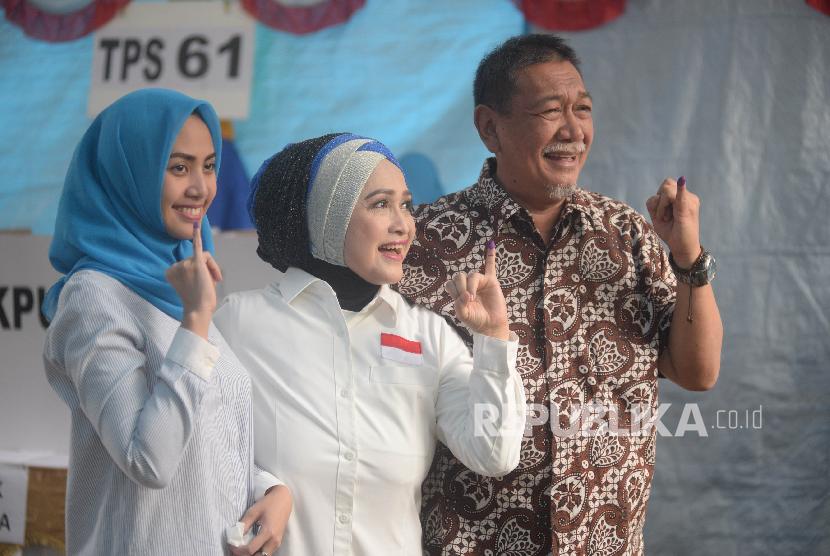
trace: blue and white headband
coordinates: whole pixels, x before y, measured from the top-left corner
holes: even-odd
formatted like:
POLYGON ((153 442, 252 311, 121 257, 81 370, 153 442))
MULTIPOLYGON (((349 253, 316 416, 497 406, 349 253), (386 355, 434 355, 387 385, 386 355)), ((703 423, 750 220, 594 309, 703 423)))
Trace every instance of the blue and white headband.
POLYGON ((344 259, 344 248, 346 233, 352 214, 363 188, 374 170, 383 159, 388 160, 400 169, 400 164, 386 146, 375 140, 351 134, 342 134, 329 141, 315 156, 312 165, 307 194, 307 218, 311 253, 315 258, 340 266, 346 266, 344 259))

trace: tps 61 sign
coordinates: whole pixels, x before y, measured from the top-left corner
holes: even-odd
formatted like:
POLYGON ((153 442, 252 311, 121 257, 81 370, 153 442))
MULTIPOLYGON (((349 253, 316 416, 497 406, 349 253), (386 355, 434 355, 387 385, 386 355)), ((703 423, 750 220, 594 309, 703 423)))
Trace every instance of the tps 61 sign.
POLYGON ((171 88, 212 103, 221 117, 243 119, 248 116, 252 70, 254 27, 253 20, 242 11, 237 3, 187 1, 170 3, 132 3, 110 23, 95 33, 92 78, 88 112, 92 117, 121 96, 136 89, 148 87, 171 88))

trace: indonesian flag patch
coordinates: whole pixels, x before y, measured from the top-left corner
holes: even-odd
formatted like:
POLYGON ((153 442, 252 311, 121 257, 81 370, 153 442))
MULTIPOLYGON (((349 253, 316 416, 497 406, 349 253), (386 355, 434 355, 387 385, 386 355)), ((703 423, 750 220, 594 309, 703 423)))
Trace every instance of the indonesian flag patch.
POLYGON ((381 354, 382 358, 410 365, 423 365, 423 358, 420 341, 409 340, 395 334, 381 333, 381 354))

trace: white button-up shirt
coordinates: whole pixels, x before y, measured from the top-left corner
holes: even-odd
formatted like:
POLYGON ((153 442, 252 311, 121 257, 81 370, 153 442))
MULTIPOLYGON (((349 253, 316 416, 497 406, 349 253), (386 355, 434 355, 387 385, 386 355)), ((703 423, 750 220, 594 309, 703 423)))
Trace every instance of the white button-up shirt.
POLYGON ((111 276, 92 270, 83 270, 72 275, 61 292, 58 309, 48 329, 43 351, 47 380, 70 409, 72 425, 66 507, 66 553, 74 556, 187 554, 210 556, 229 554, 223 535, 226 527, 236 522, 250 505, 254 484, 252 469, 251 383, 246 372, 213 327, 207 341, 181 327, 179 323, 111 276))
MULTIPOLYGON (((383 285, 374 300, 357 314, 342 310, 330 285, 301 270, 292 268, 266 289, 230 295, 214 316, 215 322, 251 376, 254 394, 255 459, 258 466, 282 480, 293 492, 294 507, 279 554, 284 555, 421 555, 420 490, 439 439, 474 472, 492 476, 504 475, 517 465, 525 420, 525 394, 514 364, 519 341, 513 334, 508 342, 476 335, 472 357, 460 338, 441 317, 422 308, 409 305, 400 295, 383 285)), ((275 483, 265 473, 259 477, 261 490, 275 483)))

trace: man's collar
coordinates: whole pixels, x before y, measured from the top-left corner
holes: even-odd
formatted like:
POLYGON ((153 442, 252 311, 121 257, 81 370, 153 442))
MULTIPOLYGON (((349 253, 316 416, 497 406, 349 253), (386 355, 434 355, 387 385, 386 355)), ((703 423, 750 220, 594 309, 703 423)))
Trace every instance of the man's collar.
POLYGON ((492 223, 495 230, 500 229, 502 222, 506 222, 516 214, 524 210, 506 191, 496 179, 496 159, 492 157, 487 159, 484 163, 476 185, 468 191, 468 198, 471 205, 483 206, 493 219, 492 223))
MULTIPOLYGON (((301 269, 294 267, 289 267, 278 284, 279 291, 286 303, 290 305, 302 292, 311 287, 319 287, 320 291, 336 299, 335 291, 323 280, 301 269)), ((386 285, 382 285, 374 299, 363 310, 373 311, 376 305, 381 304, 387 306, 391 311, 392 320, 396 323, 398 313, 401 308, 399 304, 404 303, 403 299, 386 285)))
POLYGON ((590 193, 582 189, 577 189, 565 204, 562 215, 565 216, 569 211, 573 211, 579 215, 584 217, 583 220, 586 225, 589 225, 595 229, 600 229, 603 215, 602 211, 597 205, 590 193))
MULTIPOLYGON (((484 206, 493 219, 492 224, 496 230, 500 229, 501 225, 517 214, 523 214, 529 218, 527 211, 514 199, 510 195, 496 179, 496 159, 492 157, 487 159, 483 165, 478 181, 474 187, 469 190, 468 199, 472 205, 484 206)), ((564 206, 560 218, 565 217, 574 210, 578 215, 587 217, 586 223, 595 227, 600 225, 602 216, 601 210, 596 206, 589 193, 578 188, 564 206)))

